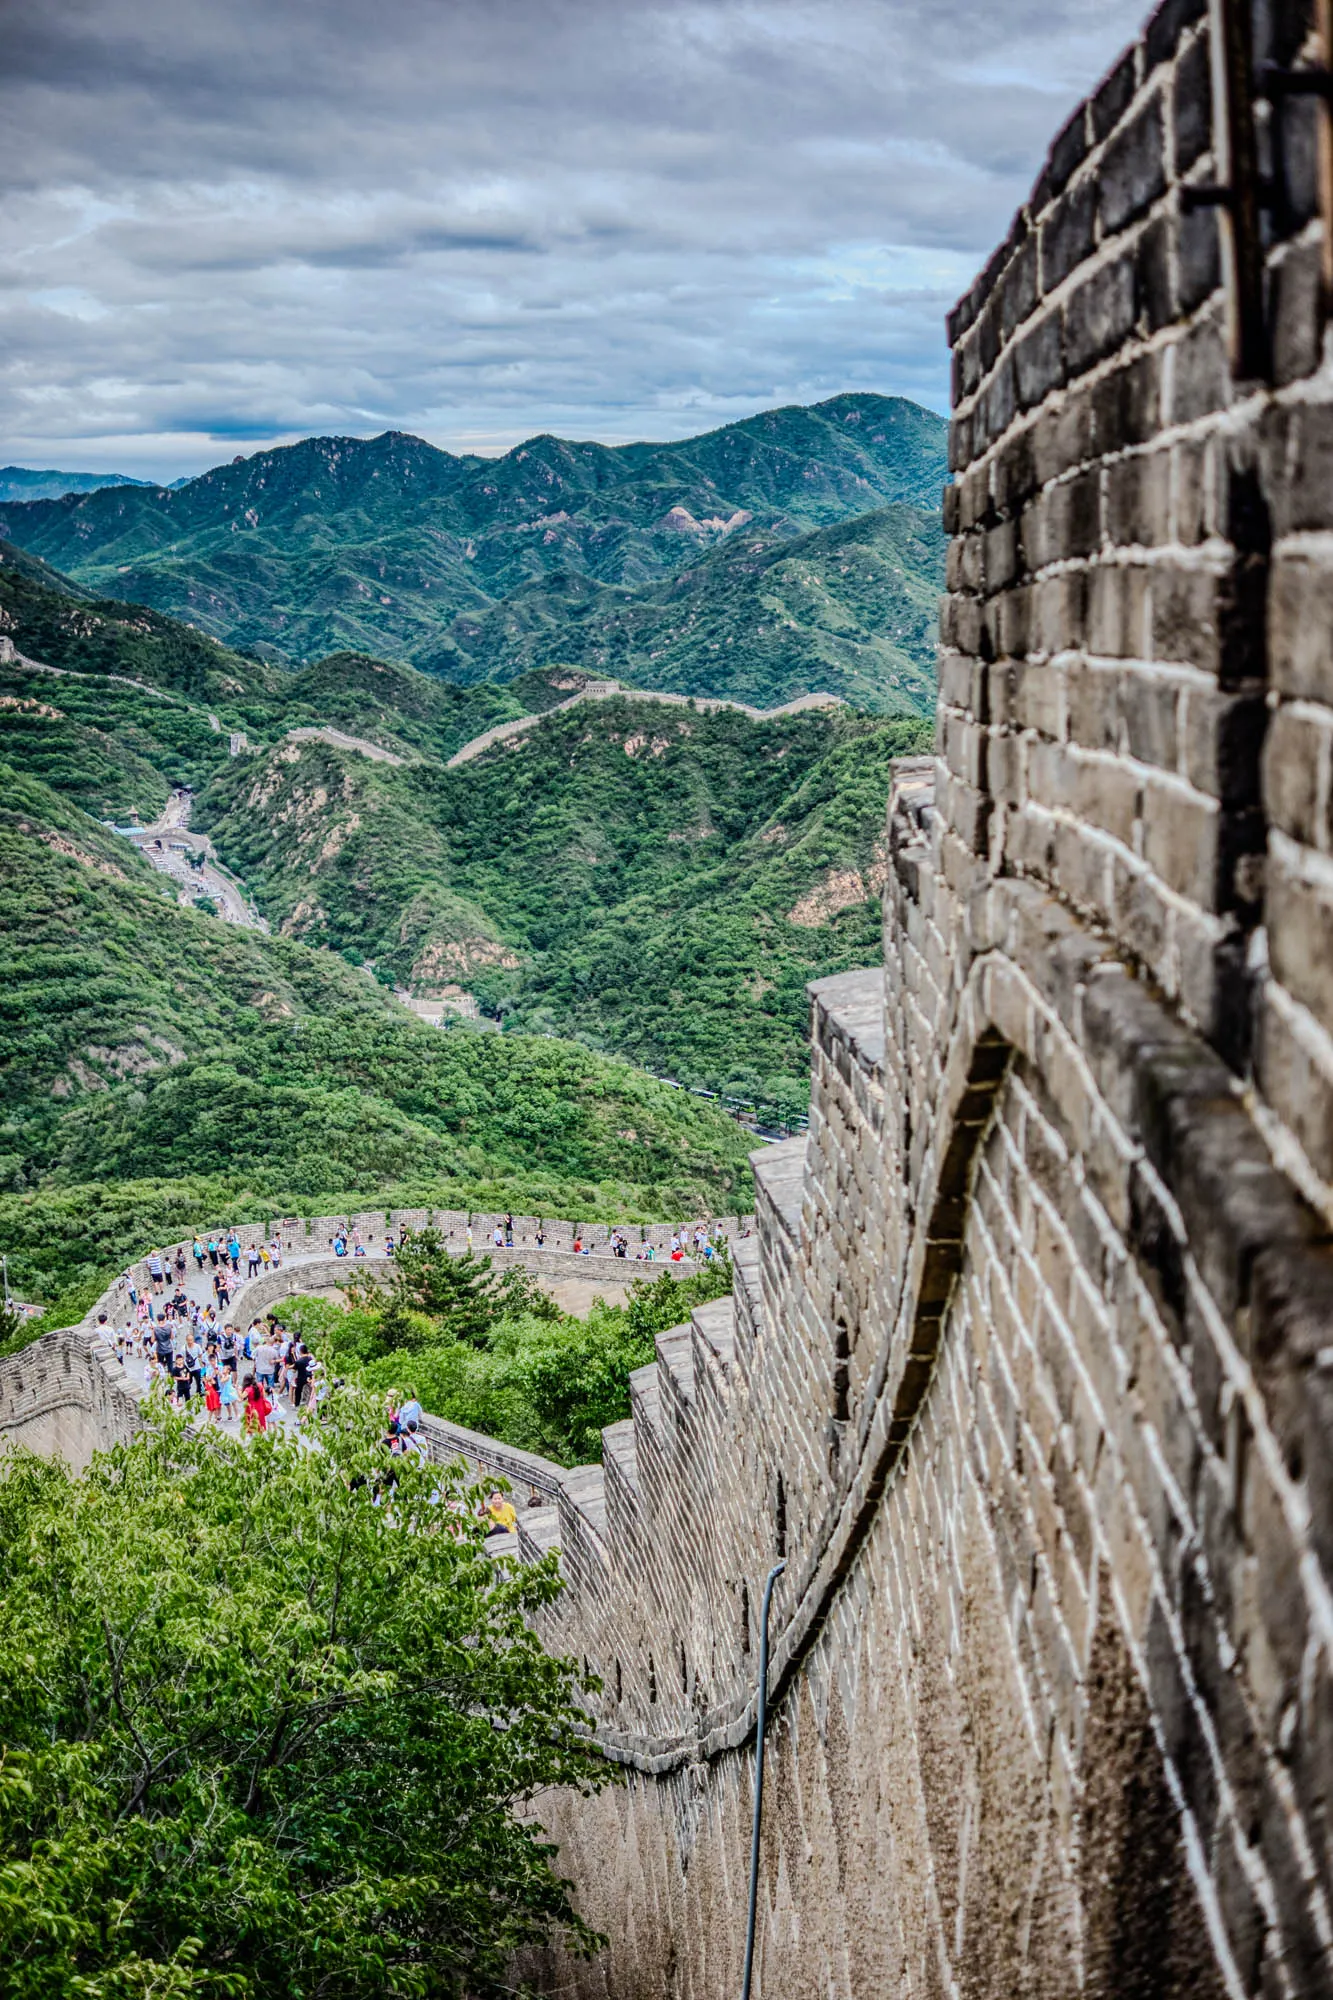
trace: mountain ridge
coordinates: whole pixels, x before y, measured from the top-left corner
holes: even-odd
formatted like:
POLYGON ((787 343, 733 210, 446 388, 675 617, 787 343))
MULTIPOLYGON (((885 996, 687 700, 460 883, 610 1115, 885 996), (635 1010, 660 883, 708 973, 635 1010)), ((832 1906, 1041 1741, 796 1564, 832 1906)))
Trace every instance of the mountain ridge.
POLYGON ((788 405, 683 441, 609 446, 539 434, 495 459, 451 455, 408 433, 386 432, 372 439, 311 438, 214 468, 176 489, 122 486, 50 500, 0 504, 0 535, 65 572, 82 588, 128 598, 187 621, 228 644, 295 664, 341 648, 418 661, 449 674, 448 627, 459 614, 482 616, 515 593, 559 571, 614 589, 640 590, 679 575, 742 529, 789 541, 898 503, 933 521, 945 473, 945 421, 906 400, 857 392, 808 407, 788 405))
POLYGON ((0 504, 10 501, 21 502, 57 498, 69 493, 84 494, 114 486, 154 486, 157 482, 117 473, 66 472, 51 468, 35 468, 8 465, 0 467, 0 504))

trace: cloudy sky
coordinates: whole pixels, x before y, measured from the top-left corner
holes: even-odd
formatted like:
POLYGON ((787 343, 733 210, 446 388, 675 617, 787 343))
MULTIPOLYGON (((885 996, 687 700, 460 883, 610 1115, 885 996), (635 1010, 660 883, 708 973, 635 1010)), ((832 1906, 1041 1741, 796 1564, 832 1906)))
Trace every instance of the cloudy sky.
POLYGON ((0 116, 9 186, 0 232, 0 461, 170 478, 299 434, 410 429, 452 449, 497 450, 539 430, 617 440, 687 435, 766 406, 865 387, 947 407, 942 315, 1005 229, 1059 123, 1139 23, 1139 0, 401 0, 0 0, 0 116))

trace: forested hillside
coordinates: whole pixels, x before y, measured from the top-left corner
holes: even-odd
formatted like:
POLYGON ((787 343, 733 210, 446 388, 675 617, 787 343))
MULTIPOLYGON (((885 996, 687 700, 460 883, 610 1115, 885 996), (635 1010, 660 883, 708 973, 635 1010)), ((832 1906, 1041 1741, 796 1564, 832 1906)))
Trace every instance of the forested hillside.
POLYGON ((338 954, 416 995, 468 994, 507 1026, 577 1036, 692 1083, 793 1112, 805 1101, 806 981, 875 953, 881 834, 891 756, 925 745, 925 725, 825 709, 758 722, 733 710, 704 711, 620 697, 550 713, 527 734, 451 771, 448 755, 482 729, 566 699, 579 673, 529 671, 510 683, 460 686, 361 655, 336 655, 296 672, 233 652, 166 617, 107 600, 84 602, 26 557, 8 561, 0 547, 0 615, 25 652, 63 671, 0 662, 0 754, 75 805, 110 821, 155 817, 175 784, 194 787, 194 828, 207 832, 277 932, 338 954), (378 762, 337 743, 287 733, 330 725, 389 750, 396 762, 378 762), (247 747, 230 755, 235 730, 247 747))
POLYGON ((205 792, 198 811, 222 855, 281 929, 364 960, 420 995, 465 988, 512 1026, 578 1034, 690 1082, 795 1110, 804 1104, 808 1081, 805 982, 876 955, 883 821, 891 757, 924 746, 923 727, 819 711, 757 723, 737 712, 664 708, 628 697, 566 710, 479 760, 450 771, 428 762, 393 769, 318 742, 289 747, 267 761, 237 760, 205 792))
POLYGON ((28 503, 0 502, 0 533, 99 594, 115 594, 175 615, 232 646, 291 664, 342 650, 417 662, 451 678, 510 677, 528 667, 569 660, 619 671, 636 682, 774 701, 829 680, 862 703, 899 713, 917 707, 932 655, 921 612, 937 588, 942 545, 937 507, 946 472, 944 421, 903 399, 846 394, 814 407, 775 410, 680 444, 607 447, 538 436, 497 459, 459 458, 398 432, 371 439, 317 438, 224 465, 175 490, 124 486, 28 503), (844 548, 809 537, 888 507, 891 516, 844 548), (709 564, 707 557, 742 535, 748 551, 736 564, 709 564), (680 595, 662 587, 695 571, 680 595), (509 651, 516 631, 532 642, 509 651))
POLYGON ((223 1210, 239 1191, 260 1202, 261 1212, 306 1211, 357 1190, 368 1199, 388 1188, 494 1195, 498 1185, 554 1213, 563 1204, 668 1208, 675 1202, 733 1204, 746 1179, 744 1134, 708 1106, 572 1042, 458 1029, 446 1035, 412 1018, 382 987, 332 953, 234 928, 180 907, 130 847, 34 779, 0 765, 0 953, 7 971, 0 1007, 0 1187, 0 1229, 17 1281, 53 1274, 64 1282, 131 1248, 130 1228, 152 1235, 223 1210), (69 1244, 59 1218, 82 1205, 81 1249, 69 1244))
POLYGON ((240 731, 257 750, 283 739, 290 728, 333 724, 405 755, 424 753, 444 758, 477 733, 527 712, 526 689, 484 684, 465 689, 363 656, 334 656, 298 673, 229 649, 170 617, 116 600, 93 599, 45 564, 0 541, 0 633, 11 637, 23 659, 0 662, 0 752, 101 818, 153 817, 178 783, 200 788, 229 762, 231 733, 240 731))
POLYGON ((904 502, 793 539, 774 530, 743 529, 675 576, 637 590, 604 584, 580 573, 562 572, 534 581, 484 613, 461 613, 449 626, 444 645, 418 659, 421 667, 457 680, 510 679, 527 670, 569 663, 648 687, 700 695, 717 691, 766 709, 815 688, 835 693, 858 706, 890 715, 923 715, 934 699, 934 643, 945 550, 938 515, 904 502))
POLYGON ((21 1288, 76 1300, 142 1242, 220 1218, 413 1199, 609 1216, 744 1205, 749 1135, 722 1113, 648 1072, 795 1120, 808 1098, 807 981, 878 955, 883 822, 892 757, 927 746, 939 536, 940 424, 912 405, 862 395, 762 417, 677 446, 582 447, 542 438, 498 461, 452 459, 411 438, 317 441, 226 467, 176 492, 126 487, 14 509, 29 545, 0 548, 0 931, 8 980, 0 997, 0 1245, 21 1288), (184 801, 194 843, 206 834, 271 930, 224 924, 171 844, 184 801), (843 691, 855 705, 759 716, 688 699, 718 692, 767 710, 813 687, 843 691), (159 821, 156 855, 178 874, 169 884, 115 828, 159 821), (500 723, 525 729, 452 768, 450 758, 500 723), (419 1021, 403 1000, 448 1002, 446 1027, 419 1021), (379 657, 385 637, 432 669, 379 657), (321 634, 349 642, 302 664, 321 634))

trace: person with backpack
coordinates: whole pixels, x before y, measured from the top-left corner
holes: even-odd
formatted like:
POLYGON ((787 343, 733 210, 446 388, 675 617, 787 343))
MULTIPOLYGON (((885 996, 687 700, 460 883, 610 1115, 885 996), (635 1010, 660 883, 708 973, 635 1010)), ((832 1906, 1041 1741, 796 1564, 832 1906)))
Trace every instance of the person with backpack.
POLYGON ((278 1351, 266 1332, 253 1351, 254 1372, 259 1386, 267 1395, 273 1395, 278 1364, 278 1351))

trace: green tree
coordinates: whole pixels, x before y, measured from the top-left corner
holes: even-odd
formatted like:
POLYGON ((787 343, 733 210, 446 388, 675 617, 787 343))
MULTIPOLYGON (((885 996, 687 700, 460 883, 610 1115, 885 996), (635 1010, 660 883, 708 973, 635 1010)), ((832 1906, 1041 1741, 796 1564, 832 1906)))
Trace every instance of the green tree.
POLYGON ((483 1335, 460 1335, 454 1323, 431 1317, 408 1287, 393 1295, 362 1288, 352 1311, 313 1298, 293 1302, 289 1316, 330 1367, 377 1393, 415 1394, 429 1412, 570 1465, 600 1459, 602 1429, 630 1415, 629 1379, 634 1370, 654 1360, 656 1334, 688 1321, 692 1308, 731 1291, 732 1264, 721 1255, 705 1268, 683 1279, 666 1272, 633 1281, 624 1307, 595 1301, 586 1319, 563 1312, 522 1273, 504 1274, 514 1288, 476 1309, 475 1328, 487 1312, 493 1315, 483 1335))
POLYGON ((526 1311, 551 1318, 558 1311, 521 1267, 497 1274, 488 1255, 478 1258, 470 1251, 461 1256, 450 1253, 438 1230, 427 1226, 399 1251, 389 1299, 381 1316, 382 1345, 387 1349, 420 1344, 413 1332, 414 1316, 425 1314, 436 1323, 429 1333, 430 1342, 460 1340, 480 1347, 501 1318, 526 1311))
POLYGON ((507 1965, 517 1947, 556 1936, 579 1952, 598 1942, 572 1912, 549 1845, 519 1809, 546 1785, 597 1786, 603 1770, 583 1734, 576 1666, 545 1654, 527 1619, 560 1588, 553 1563, 519 1569, 484 1554, 479 1491, 429 1462, 383 1457, 374 1414, 358 1397, 335 1396, 315 1450, 281 1435, 240 1443, 163 1415, 130 1445, 96 1458, 85 1477, 20 1453, 0 1465, 0 1929, 5 1991, 19 2000, 194 2000, 359 2000, 382 1995, 508 1995, 507 1965))

